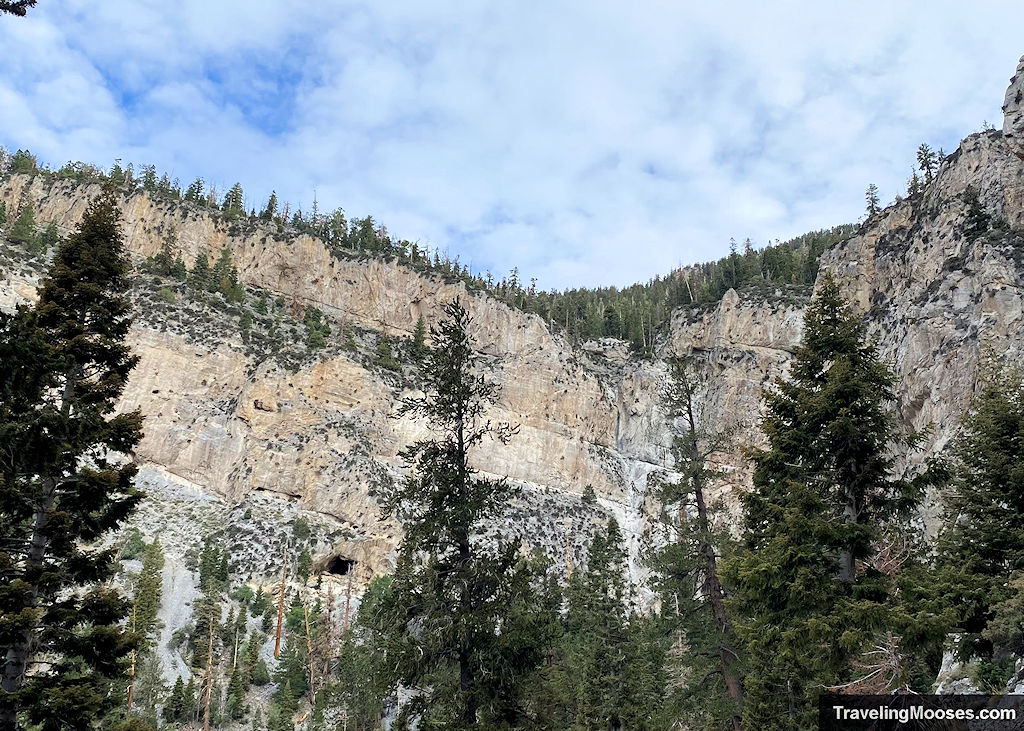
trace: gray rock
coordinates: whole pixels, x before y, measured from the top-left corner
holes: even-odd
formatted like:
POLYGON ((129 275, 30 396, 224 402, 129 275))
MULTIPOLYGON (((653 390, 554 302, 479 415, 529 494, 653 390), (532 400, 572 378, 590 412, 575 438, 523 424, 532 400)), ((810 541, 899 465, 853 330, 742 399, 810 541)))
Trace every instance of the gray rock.
POLYGON ((1017 156, 1024 159, 1024 57, 1022 57, 1013 76, 1006 93, 1002 110, 1004 114, 1003 134, 1008 145, 1017 156))

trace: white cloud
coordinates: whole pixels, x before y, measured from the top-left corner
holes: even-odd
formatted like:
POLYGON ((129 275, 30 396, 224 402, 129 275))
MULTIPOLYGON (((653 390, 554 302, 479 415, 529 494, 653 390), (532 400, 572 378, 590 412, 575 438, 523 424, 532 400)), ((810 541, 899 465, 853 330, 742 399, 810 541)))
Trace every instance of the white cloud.
POLYGON ((724 9, 708 4, 400 2, 372 3, 183 2, 73 0, 65 5, 42 4, 26 18, 0 21, 4 73, 0 78, 0 145, 28 147, 53 163, 74 158, 107 165, 117 156, 169 170, 186 182, 199 174, 222 190, 240 179, 254 208, 271 192, 309 209, 315 188, 321 208, 343 205, 351 216, 371 214, 398 235, 449 251, 475 267, 502 274, 515 266, 545 287, 614 284, 647 279, 682 262, 721 256, 730 237, 760 242, 855 219, 862 214, 864 187, 874 181, 889 199, 902 189, 919 141, 948 149, 986 120, 998 124, 1003 89, 1021 51, 1017 34, 1024 10, 1001 3, 932 3, 923 14, 918 4, 759 3, 748 0, 724 9))

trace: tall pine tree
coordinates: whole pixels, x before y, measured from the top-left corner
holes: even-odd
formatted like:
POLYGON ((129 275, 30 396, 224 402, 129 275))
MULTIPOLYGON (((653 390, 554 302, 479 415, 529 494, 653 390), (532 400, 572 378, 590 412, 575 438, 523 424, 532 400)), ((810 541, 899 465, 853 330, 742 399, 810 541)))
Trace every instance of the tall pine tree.
POLYGON ((530 590, 517 557, 519 542, 493 533, 516 489, 505 480, 482 479, 470 464, 470 453, 487 440, 507 442, 515 430, 507 424, 494 425, 484 417, 486 407, 494 401, 499 389, 478 372, 468 332, 471 318, 457 299, 445 307, 445 319, 431 331, 434 346, 423 367, 425 397, 405 401, 401 412, 428 417, 435 436, 415 443, 402 452, 413 473, 408 480, 385 491, 382 509, 401 518, 405 530, 391 594, 394 625, 401 634, 397 663, 396 682, 423 690, 406 708, 407 716, 419 715, 422 728, 465 728, 513 723, 519 710, 516 695, 523 677, 539 663, 540 655, 525 638, 518 647, 510 647, 500 636, 516 634, 516 629, 502 621, 530 590))
POLYGON ((827 275, 806 314, 804 338, 795 355, 790 377, 766 396, 767 413, 762 425, 770 447, 754 454, 754 490, 742 498, 745 511, 741 550, 723 568, 736 593, 732 605, 748 657, 749 671, 745 679, 744 725, 761 730, 816 728, 816 697, 827 688, 836 688, 856 677, 854 665, 868 643, 885 630, 901 631, 907 625, 888 603, 890 578, 874 561, 886 527, 898 523, 916 499, 920 486, 893 477, 893 445, 898 436, 893 409, 895 379, 868 340, 863 319, 850 311, 831 276, 827 275))
POLYGON ((141 416, 136 412, 114 414, 115 405, 137 360, 124 341, 130 325, 130 306, 125 294, 129 266, 120 234, 120 212, 109 188, 91 204, 76 232, 60 245, 35 307, 20 307, 14 316, 0 316, 0 573, 0 650, 5 658, 0 705, 0 727, 11 728, 26 721, 48 728, 91 728, 112 702, 112 684, 124 678, 124 659, 136 639, 122 624, 129 603, 105 581, 113 575, 115 550, 90 547, 125 519, 141 497, 134 487, 135 465, 116 456, 130 453, 141 437, 141 416))
POLYGON ((655 553, 653 564, 661 597, 660 623, 670 640, 669 655, 674 678, 668 703, 691 720, 741 728, 742 676, 738 644, 727 611, 719 564, 721 547, 729 541, 726 532, 714 530, 710 490, 716 473, 708 464, 713 453, 728 449, 731 429, 705 422, 695 393, 698 383, 694 370, 682 360, 670 362, 670 383, 664 400, 670 420, 681 427, 673 436, 672 452, 679 477, 662 485, 660 495, 666 523, 672 527, 671 539, 655 553))
POLYGON ((952 447, 953 480, 945 497, 946 509, 944 528, 938 542, 939 575, 944 592, 957 615, 956 622, 962 633, 961 650, 965 655, 975 654, 985 658, 1004 649, 997 640, 994 648, 992 633, 986 631, 998 606, 1012 599, 1017 592, 1010 580, 1024 571, 1024 385, 1019 371, 1001 369, 989 363, 971 411, 952 447))

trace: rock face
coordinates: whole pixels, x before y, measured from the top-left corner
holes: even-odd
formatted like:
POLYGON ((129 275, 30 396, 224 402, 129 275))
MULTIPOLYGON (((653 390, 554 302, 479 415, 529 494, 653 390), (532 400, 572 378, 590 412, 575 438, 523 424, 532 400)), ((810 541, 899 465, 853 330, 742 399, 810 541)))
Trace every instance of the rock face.
MULTIPOLYGON (((419 315, 434 322, 445 302, 459 295, 475 319, 472 336, 487 372, 503 389, 490 418, 520 424, 520 435, 508 445, 488 444, 475 463, 483 473, 508 476, 524 486, 525 496, 510 519, 532 543, 562 557, 567 537, 575 564, 581 561, 593 524, 615 513, 631 543, 634 579, 643 576, 638 556, 642 533, 656 527, 655 480, 670 471, 670 434, 660 402, 668 356, 687 356, 698 370, 701 419, 734 432, 733 447, 715 456, 724 472, 719 494, 728 498, 750 483, 742 451, 764 443, 758 428, 763 390, 784 373, 802 333, 803 310, 810 294, 781 286, 729 293, 715 306, 677 310, 654 360, 636 359, 613 340, 573 347, 540 320, 464 287, 383 259, 340 258, 311 236, 285 236, 263 226, 234 227, 209 212, 136 194, 123 201, 126 244, 137 258, 154 255, 172 226, 186 262, 228 246, 244 283, 299 307, 316 305, 330 317, 334 329, 328 348, 285 365, 240 335, 237 314, 170 293, 170 304, 141 299, 131 343, 141 358, 121 404, 146 413, 145 438, 137 452, 145 477, 161 484, 161 496, 176 490, 207 495, 218 506, 196 530, 243 529, 248 524, 233 513, 265 509, 261 501, 271 499, 333 525, 316 549, 320 566, 339 556, 359 562, 358 587, 388 566, 399 528, 379 513, 375 496, 381 485, 403 477, 399 451, 426 433, 426 423, 393 416, 398 398, 416 389, 415 372, 384 372, 366 354, 382 333, 399 340, 410 334, 419 315), (360 342, 355 351, 340 344, 344 327, 356 328, 360 342), (582 499, 589 485, 597 502, 582 499)), ((900 379, 899 415, 909 428, 927 429, 927 438, 903 465, 910 471, 947 445, 971 399, 982 354, 1019 362, 1024 348, 1024 164, 998 132, 967 137, 924 191, 873 216, 856 235, 823 254, 821 272, 831 272, 862 313, 900 379), (964 231, 969 185, 994 226, 988 233, 968 236, 964 231)), ((39 219, 71 230, 98 188, 16 175, 0 183, 0 197, 11 210, 32 201, 39 219)), ((5 243, 0 260, 0 308, 33 298, 39 273, 5 243)), ((272 581, 277 541, 250 558, 258 575, 272 581)), ((149 524, 159 527, 159 510, 178 511, 169 497, 150 505, 149 524)), ((273 328, 302 338, 293 320, 276 313, 273 328)))
POLYGON ((1018 157, 1024 158, 1024 57, 1022 57, 1007 89, 1002 110, 1004 114, 1003 133, 1008 145, 1018 157))

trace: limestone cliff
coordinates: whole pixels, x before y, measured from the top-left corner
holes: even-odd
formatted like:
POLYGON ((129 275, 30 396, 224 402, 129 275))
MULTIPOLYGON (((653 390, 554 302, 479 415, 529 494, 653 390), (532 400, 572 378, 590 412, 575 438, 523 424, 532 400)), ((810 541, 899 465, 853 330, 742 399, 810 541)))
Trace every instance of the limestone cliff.
MULTIPOLYGON (((140 275, 135 293, 139 314, 131 343, 141 358, 121 405, 146 413, 146 435, 137 454, 153 496, 149 525, 157 531, 160 511, 177 514, 183 495, 203 494, 220 505, 201 529, 242 531, 254 505, 270 499, 292 518, 302 511, 324 522, 316 544, 321 562, 336 554, 358 557, 360 586, 375 572, 386 571, 398 528, 378 514, 374 493, 384 481, 401 479, 400 449, 424 433, 424 422, 393 417, 396 400, 416 388, 415 368, 385 372, 368 356, 380 336, 407 337, 419 316, 435 321, 445 301, 460 295, 474 316, 473 338, 502 394, 490 417, 520 424, 520 434, 510 445, 490 444, 477 456, 479 469, 523 483, 526 492, 513 517, 528 540, 558 555, 568 536, 579 561, 593 525, 605 511, 617 514, 631 540, 635 572, 641 536, 655 521, 652 480, 669 468, 669 434, 659 401, 669 355, 688 355, 702 370, 701 409, 706 421, 735 428, 734 448, 717 456, 726 472, 721 491, 727 496, 749 480, 740 452, 760 442, 761 391, 785 372, 802 327, 802 312, 810 293, 772 284, 729 294, 713 307, 679 309, 662 339, 657 360, 636 359, 613 340, 573 347, 542 321, 465 287, 383 259, 339 257, 314 238, 256 225, 232 224, 203 209, 157 201, 141 193, 123 200, 126 243, 138 260, 155 253, 172 226, 186 261, 229 247, 244 285, 287 303, 257 322, 252 334, 242 337, 238 312, 212 301, 195 301, 173 288, 156 298, 153 283, 140 275), (294 346, 303 336, 289 307, 320 307, 335 324, 327 349, 311 353, 294 346), (588 485, 597 496, 596 506, 581 498, 588 485)), ((980 359, 986 349, 1007 360, 1020 359, 1024 345, 1024 233, 1024 165, 997 131, 967 137, 923 192, 873 215, 855 236, 825 253, 821 271, 833 273, 862 312, 900 378, 900 414, 909 427, 931 431, 906 466, 912 467, 947 444, 970 400, 980 359), (990 217, 991 232, 967 235, 964 225, 971 211, 990 217), (977 192, 977 204, 964 194, 969 185, 977 192)), ((97 188, 16 175, 0 184, 0 197, 11 210, 32 201, 39 220, 72 229, 97 188)), ((32 297, 40 268, 5 243, 0 304, 5 309, 32 297)), ((240 547, 254 576, 273 577, 280 537, 240 547)))

